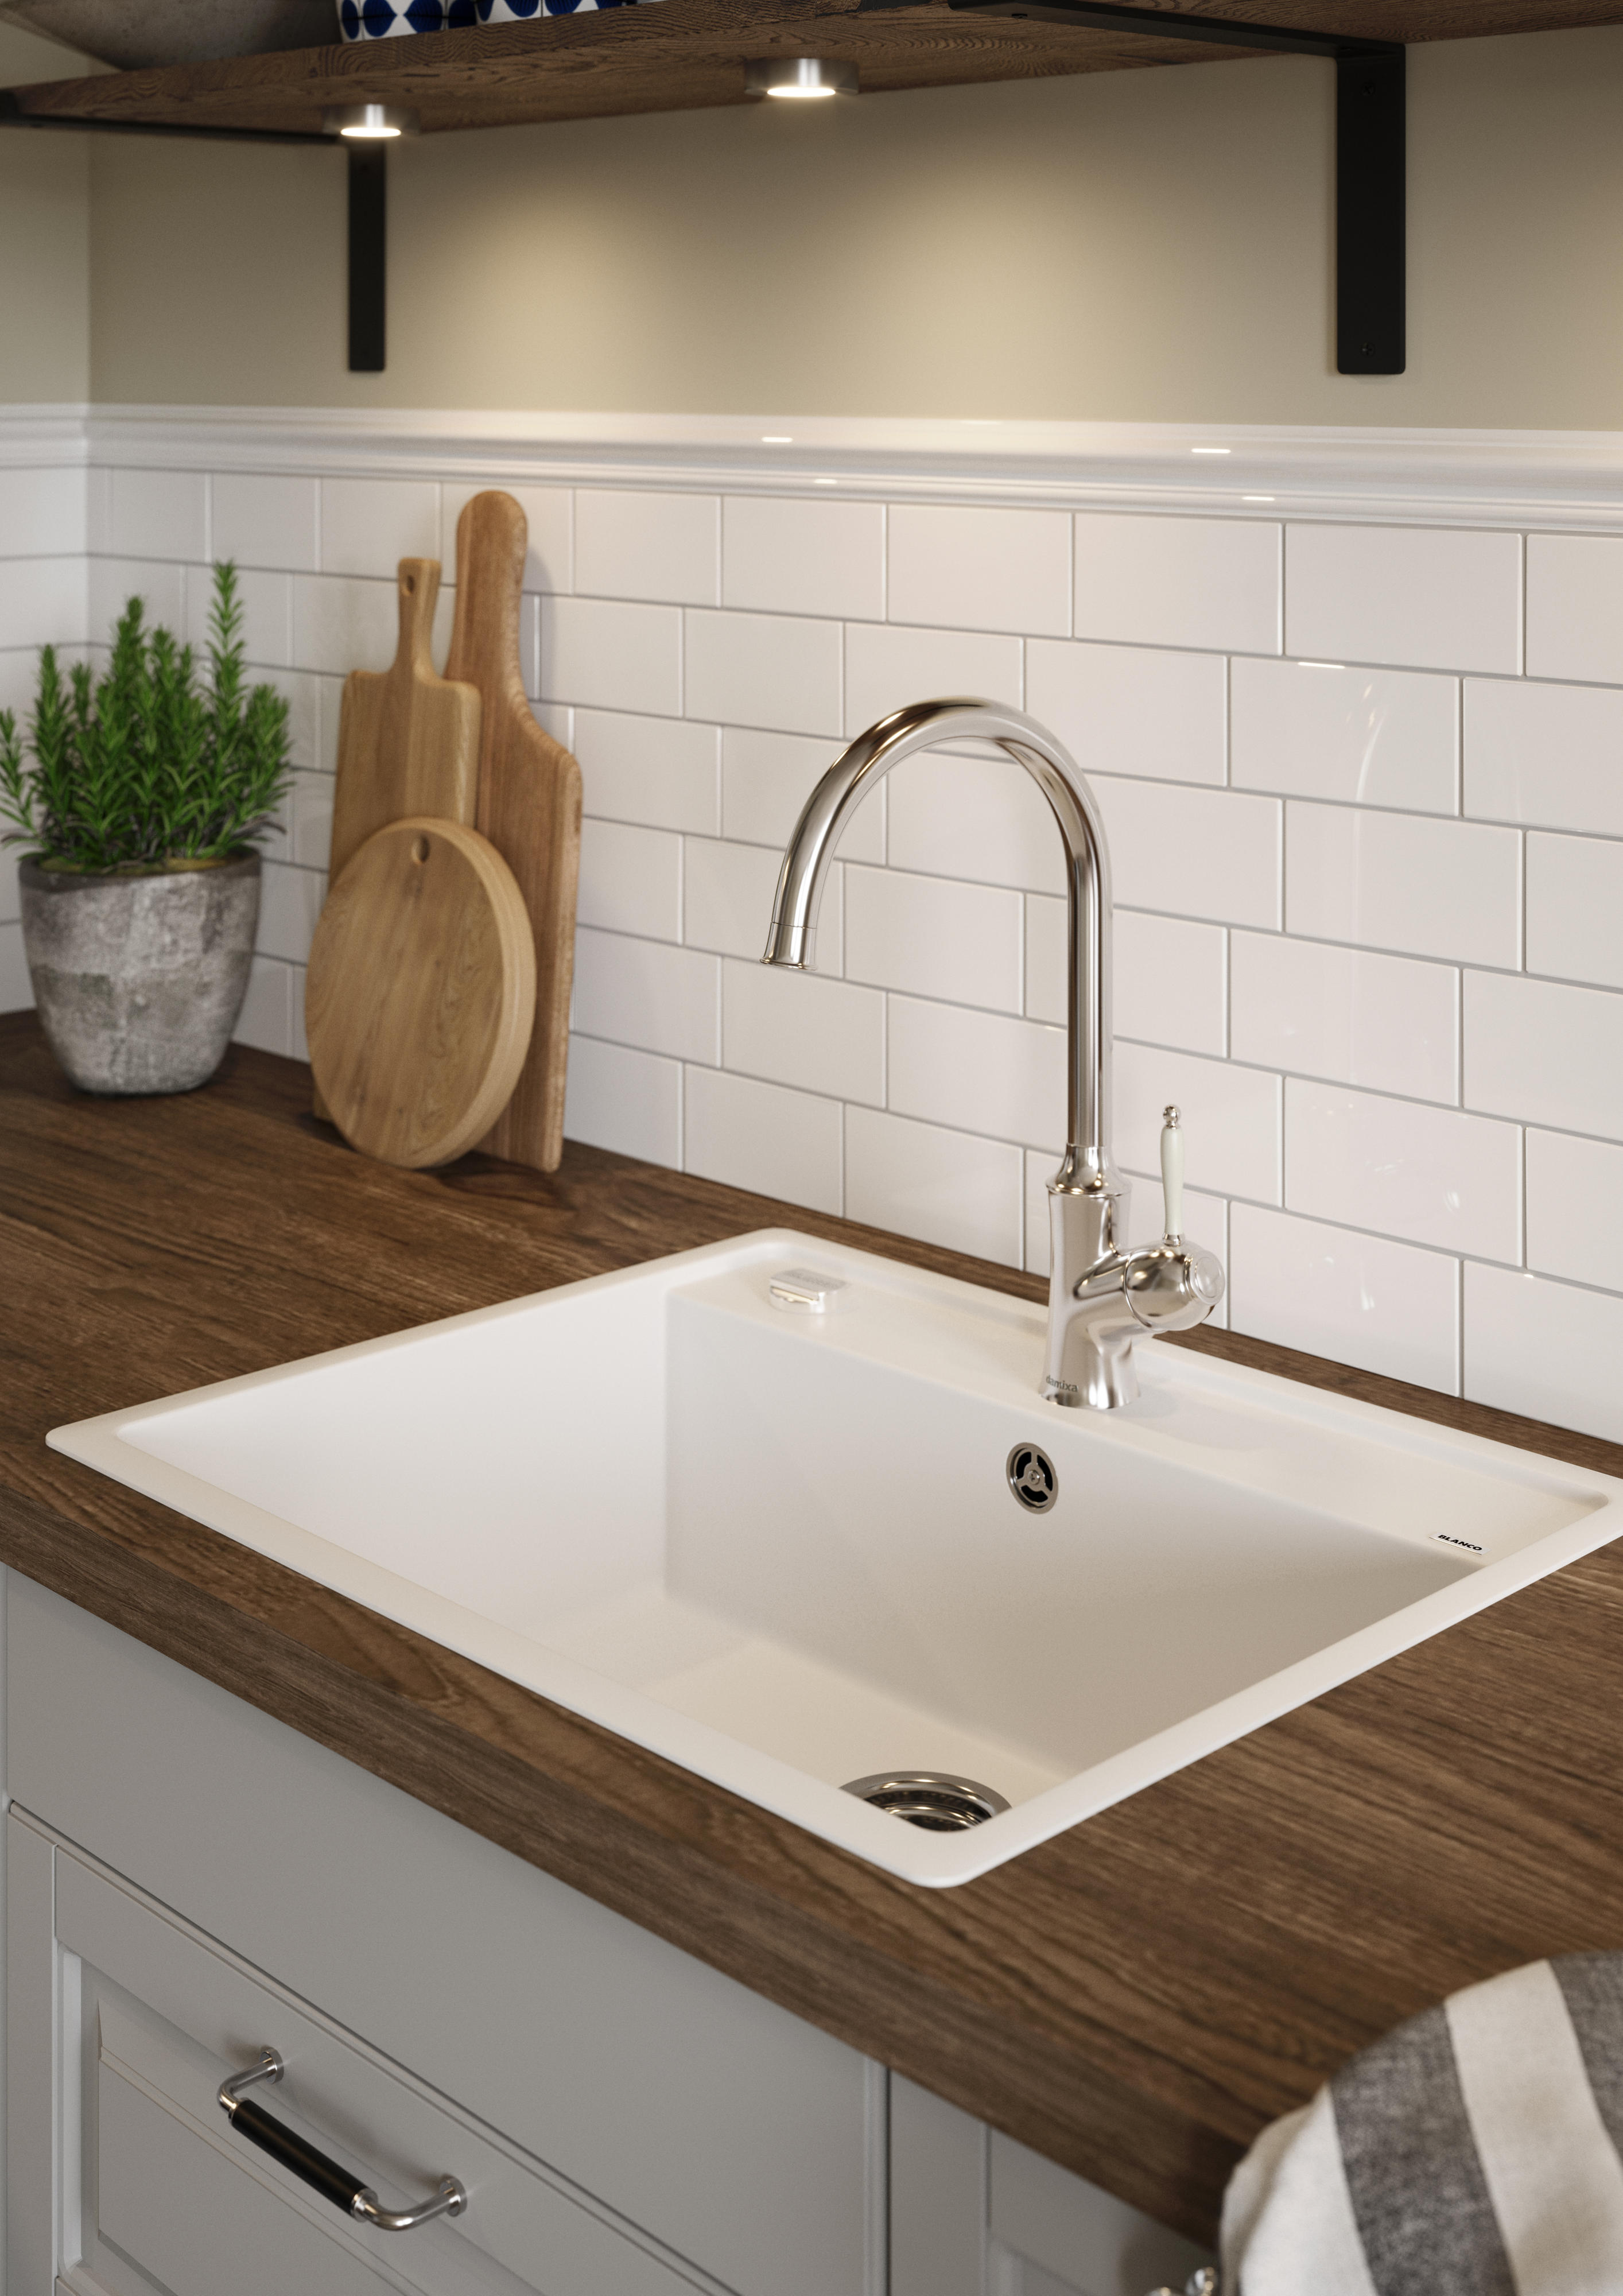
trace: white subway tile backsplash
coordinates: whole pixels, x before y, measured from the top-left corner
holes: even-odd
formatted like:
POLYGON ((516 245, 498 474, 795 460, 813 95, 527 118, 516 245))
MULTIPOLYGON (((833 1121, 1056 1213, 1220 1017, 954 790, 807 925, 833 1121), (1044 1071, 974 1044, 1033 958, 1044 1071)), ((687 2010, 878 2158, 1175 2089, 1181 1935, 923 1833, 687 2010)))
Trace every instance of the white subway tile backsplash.
MULTIPOLYGON (((1521 676, 1522 542, 1505 531, 1274 522, 923 500, 915 475, 906 501, 701 493, 677 484, 514 487, 531 529, 520 630, 523 676, 545 725, 582 758, 586 810, 567 1125, 571 1136, 1038 1270, 1047 1264, 1046 1185, 1064 1124, 1065 917, 1061 842, 1039 791, 998 751, 970 744, 911 759, 853 816, 827 887, 817 973, 770 972, 758 963, 783 846, 810 791, 847 740, 897 705, 965 690, 1028 708, 1070 749, 1093 784, 1111 839, 1117 901, 1115 1150, 1138 1190, 1132 1236, 1155 1231, 1161 1109, 1183 1108, 1191 1177, 1185 1227, 1226 1259, 1231 1325, 1402 1378, 1623 1436, 1614 1365, 1623 1347, 1623 537, 1536 534, 1526 549, 1527 676, 1521 676)), ((96 652, 132 591, 157 621, 201 638, 213 558, 240 562, 251 660, 291 701, 296 781, 266 856, 264 922, 241 1038, 301 1056, 304 957, 323 894, 342 681, 394 657, 399 555, 443 559, 436 659, 449 636, 455 524, 478 462, 452 460, 442 477, 59 469, 0 471, 0 705, 31 707, 38 643, 96 652)), ((0 865, 0 1005, 29 1002, 12 866, 0 865)))
POLYGON ((685 615, 686 709, 691 716, 770 730, 805 734, 838 734, 840 725, 840 626, 835 622, 749 613, 690 611, 685 615))
POLYGON ((291 1046, 291 994, 296 976, 293 967, 269 956, 256 955, 251 966, 247 993, 231 1040, 286 1057, 291 1046))
POLYGON ((845 1119, 845 1213, 850 1218, 930 1242, 941 1243, 1004 1266, 1019 1267, 1022 1259, 1022 1157, 1018 1147, 862 1108, 848 1108, 845 1119))
MULTIPOLYGON (((526 515, 527 549, 521 585, 524 592, 559 594, 578 586, 573 578, 572 540, 574 494, 567 487, 510 485, 500 489, 513 496, 526 515)), ((486 489, 480 485, 444 484, 441 490, 439 555, 446 584, 455 583, 457 560, 456 537, 459 517, 468 500, 486 489)), ((662 594, 652 587, 636 594, 644 598, 656 598, 662 594)))
POLYGON ((572 1026, 583 1034, 680 1060, 715 1065, 720 1059, 720 962, 715 955, 582 926, 577 933, 572 1026))
POLYGON ((730 608, 809 616, 879 619, 884 613, 884 508, 879 504, 749 496, 725 498, 722 519, 722 603, 730 608))
POLYGON ((1076 518, 1074 631, 1077 637, 1168 647, 1190 647, 1227 652, 1276 653, 1282 649, 1280 528, 1267 521, 1088 512, 1076 518))
POLYGON ((685 1080, 684 1168, 698 1176, 832 1215, 840 1211, 842 1111, 839 1102, 719 1070, 689 1069, 685 1080))
POLYGON ((574 587, 584 595, 712 606, 719 603, 720 503, 714 495, 582 488, 576 493, 574 587))
MULTIPOLYGON (((329 674, 340 681, 355 668, 386 671, 395 656, 398 632, 398 602, 396 580, 366 580, 329 576, 295 575, 292 579, 292 661, 296 668, 329 674)), ((337 719, 334 712, 332 722, 335 741, 337 719)))
POLYGON ((1281 922, 1282 806, 1273 798, 1096 776, 1091 782, 1104 820, 1111 852, 1115 897, 1123 905, 1254 927, 1276 928, 1281 922))
POLYGON ((723 966, 723 1063, 728 1070, 779 1082, 792 1081, 815 1093, 875 1104, 884 1102, 884 999, 873 989, 789 969, 766 967, 757 961, 728 959, 723 966))
POLYGON ((20 922, 0 922, 0 1013, 30 1009, 35 1003, 23 947, 20 922))
MULTIPOLYGON (((135 595, 142 600, 145 627, 162 626, 178 636, 184 628, 187 569, 181 562, 102 557, 88 561, 88 636, 93 645, 110 646, 115 625, 135 595)), ((35 562, 30 579, 34 615, 8 611, 10 584, 29 562, 0 562, 0 610, 8 635, 20 639, 30 619, 46 615, 52 631, 59 631, 74 569, 70 560, 35 562)))
MULTIPOLYGON (((326 478, 320 482, 320 570, 328 574, 394 577, 399 558, 413 557, 439 560, 441 555, 440 490, 437 482, 421 480, 326 478)), ((454 560, 443 568, 446 584, 454 582, 454 560)))
POLYGON ((906 759, 887 775, 888 859, 893 868, 1057 893, 1065 888, 1063 846, 1051 808, 1028 770, 992 744, 977 744, 977 755, 928 750, 906 759))
POLYGON ((1440 814, 1457 812, 1458 685, 1454 679, 1427 674, 1287 660, 1242 659, 1233 664, 1232 721, 1233 782, 1238 787, 1270 790, 1292 796, 1440 814))
POLYGON ((1527 838, 1527 971, 1623 988, 1623 843, 1534 833, 1527 838))
POLYGON ((1547 1281, 1529 1274, 1468 1264, 1464 1270, 1464 1393, 1467 1398, 1617 1441, 1623 1440, 1623 1388, 1616 1371, 1623 1357, 1623 1298, 1547 1281))
MULTIPOLYGON (((1114 916, 1113 1027, 1117 1036, 1219 1056, 1225 1052, 1228 999, 1225 932, 1218 927, 1117 907, 1114 916)), ((1026 903, 1026 1013, 1032 1018, 1063 1023, 1068 1012, 1068 920, 1064 900, 1031 897, 1026 903)))
POLYGON ((1118 1157, 1124 1167, 1142 1172, 1158 1171, 1164 1106, 1178 1104, 1184 1127, 1186 1169, 1190 1184, 1213 1193, 1277 1203, 1281 1193, 1281 1080, 1277 1076, 1225 1062, 1129 1042, 1118 1042, 1115 1050, 1115 1137, 1118 1157))
POLYGON ((1521 541, 1516 534, 1447 528, 1293 524, 1287 529, 1285 545, 1285 651, 1292 657, 1514 676, 1521 669, 1521 541))
MULTIPOLYGON (((842 742, 728 726, 722 735, 722 829, 727 838, 766 845, 781 852, 816 783, 841 752, 842 742)), ((842 858, 880 863, 885 858, 886 793, 882 786, 860 803, 836 848, 842 858)))
POLYGON ((1063 512, 908 504, 893 507, 889 519, 889 613, 897 622, 1063 636, 1070 632, 1071 520, 1063 512))
MULTIPOLYGON (((544 597, 540 619, 540 690, 545 700, 621 711, 674 716, 682 714, 682 613, 676 608, 574 597, 544 597)), ((692 713, 701 718, 717 714, 700 706, 692 713)))
POLYGON ((324 898, 326 883, 324 872, 270 861, 263 867, 258 947, 261 953, 302 965, 307 960, 311 941, 324 898))
POLYGON ((564 1123, 565 1138, 678 1168, 682 1160, 682 1067, 676 1061, 576 1034, 569 1044, 564 1123))
POLYGON ((212 480, 212 556, 217 560, 232 560, 242 567, 311 573, 319 570, 318 482, 307 477, 224 472, 212 480))
POLYGON ((325 873, 330 857, 334 784, 332 776, 304 767, 294 774, 291 788, 275 810, 279 825, 260 849, 266 858, 286 861, 325 873))
POLYGON ((1231 1323, 1235 1328, 1280 1344, 1451 1394, 1459 1388, 1458 1263, 1451 1257, 1247 1204, 1234 1204, 1231 1217, 1231 1323))
POLYGON ((1521 912, 1520 838, 1510 829, 1292 801, 1286 808, 1286 927, 1293 934, 1348 941, 1417 955, 1509 967, 1520 963, 1521 912))
POLYGON ((581 709, 575 711, 567 746, 571 748, 582 768, 584 809, 588 816, 713 836, 719 831, 719 734, 715 727, 682 720, 581 709))
POLYGON ((582 924, 657 939, 676 940, 682 937, 682 840, 670 832, 589 818, 582 825, 577 917, 582 924))
POLYGON ((1529 1128, 1526 1136, 1527 1260, 1530 1269, 1589 1285, 1623 1293, 1623 1146, 1529 1128))
POLYGON ((1291 1210, 1442 1249, 1512 1262, 1521 1260, 1521 1141, 1519 1128, 1481 1117, 1292 1078, 1285 1086, 1285 1201, 1291 1210))
POLYGON ((105 550, 120 556, 197 562, 209 556, 208 480, 202 473, 146 469, 115 469, 110 473, 105 550))
POLYGON ((1064 1029, 1012 1017, 895 996, 889 1000, 886 1104, 892 1111, 951 1128, 1036 1144, 1056 1140, 1065 1128, 1066 1041, 1064 1029))
POLYGON ((1623 693, 1602 688, 1518 681, 1467 679, 1463 690, 1463 810, 1469 816, 1611 836, 1623 836, 1623 693))
POLYGON ((1086 774, 1101 773, 1219 784, 1225 779, 1227 680, 1225 660, 1216 654, 1035 638, 1027 644, 1026 708, 1061 739, 1086 774))
POLYGON ((848 978, 908 993, 1017 1013, 1021 1006, 1021 921, 1020 897, 1012 891, 887 870, 851 866, 845 873, 845 971, 848 978))
POLYGON ((1623 684, 1623 537, 1610 536, 1537 534, 1529 537, 1527 548, 1528 675, 1534 677, 1623 684))
POLYGON ((1534 1123, 1623 1140, 1623 994, 1487 973, 1465 973, 1463 1001, 1463 1095, 1466 1106, 1534 1123))
MULTIPOLYGON (((768 934, 780 864, 778 855, 770 848, 689 837, 684 848, 684 939, 685 943, 759 963, 768 934)), ((839 975, 842 946, 842 872, 836 865, 824 887, 816 925, 815 971, 839 975)))
POLYGON ((1446 1103, 1457 1102, 1459 1084, 1458 1019, 1459 976, 1453 968, 1285 938, 1236 932, 1232 940, 1232 1052, 1236 1059, 1389 1094, 1446 1103))
POLYGON ((853 623, 846 631, 844 730, 852 738, 893 710, 921 701, 963 695, 1021 705, 1023 686, 1021 642, 1014 636, 853 623))
POLYGON ((62 555, 81 558, 85 551, 87 512, 87 475, 83 468, 0 468, 0 557, 62 555))

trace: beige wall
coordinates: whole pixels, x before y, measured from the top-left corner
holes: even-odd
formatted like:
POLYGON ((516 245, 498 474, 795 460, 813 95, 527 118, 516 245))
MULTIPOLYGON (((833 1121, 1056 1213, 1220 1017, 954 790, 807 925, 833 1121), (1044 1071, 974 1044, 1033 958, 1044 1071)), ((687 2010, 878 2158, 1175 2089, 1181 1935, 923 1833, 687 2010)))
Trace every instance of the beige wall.
POLYGON ((1623 29, 1426 46, 1411 53, 1411 368, 1401 379, 1337 378, 1330 337, 1332 73, 1299 58, 900 95, 801 109, 771 106, 422 139, 393 157, 390 367, 382 378, 349 377, 342 353, 343 166, 337 154, 103 142, 93 151, 93 397, 103 401, 980 416, 1603 429, 1623 423, 1623 29))
MULTIPOLYGON (((0 404, 84 401, 89 388, 89 176, 85 138, 50 132, 0 131, 0 404)), ((69 77, 87 68, 70 52, 12 27, 0 24, 0 86, 69 77)))

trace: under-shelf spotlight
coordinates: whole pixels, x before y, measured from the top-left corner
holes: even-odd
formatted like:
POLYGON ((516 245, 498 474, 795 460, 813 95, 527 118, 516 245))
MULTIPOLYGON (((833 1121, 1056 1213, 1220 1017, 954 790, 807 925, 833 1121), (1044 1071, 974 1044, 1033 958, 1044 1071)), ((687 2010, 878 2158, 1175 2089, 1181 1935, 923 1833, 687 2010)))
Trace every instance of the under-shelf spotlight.
POLYGON ((330 108, 323 113, 325 131, 356 142, 373 142, 390 140, 418 132, 418 115, 413 111, 398 106, 368 102, 330 108))
POLYGON ((858 91, 858 70, 856 64, 813 57, 791 57, 749 61, 745 67, 747 93, 791 100, 816 100, 837 95, 855 95, 858 91))

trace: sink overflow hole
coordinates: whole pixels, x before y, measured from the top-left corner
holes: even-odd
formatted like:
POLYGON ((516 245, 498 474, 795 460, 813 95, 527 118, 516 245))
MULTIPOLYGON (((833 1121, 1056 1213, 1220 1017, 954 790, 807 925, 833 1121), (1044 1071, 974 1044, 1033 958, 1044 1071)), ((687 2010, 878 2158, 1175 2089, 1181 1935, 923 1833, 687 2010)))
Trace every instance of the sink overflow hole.
POLYGON ((946 1832, 966 1830, 1007 1810, 1011 1805, 995 1791, 966 1777, 943 1773, 885 1772, 848 1782, 841 1790, 925 1830, 946 1832))

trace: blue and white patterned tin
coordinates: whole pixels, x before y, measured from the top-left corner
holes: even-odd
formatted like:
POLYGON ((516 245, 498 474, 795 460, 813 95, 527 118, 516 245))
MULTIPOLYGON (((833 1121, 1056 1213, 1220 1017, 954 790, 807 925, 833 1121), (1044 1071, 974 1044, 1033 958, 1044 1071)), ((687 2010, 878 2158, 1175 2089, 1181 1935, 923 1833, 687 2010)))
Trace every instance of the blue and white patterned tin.
POLYGON ((339 0, 338 15, 342 39, 348 43, 440 31, 445 28, 447 12, 446 0, 339 0))
POLYGON ((451 0, 448 20, 455 23, 502 24, 533 20, 546 16, 593 12, 596 9, 651 4, 649 0, 451 0))

